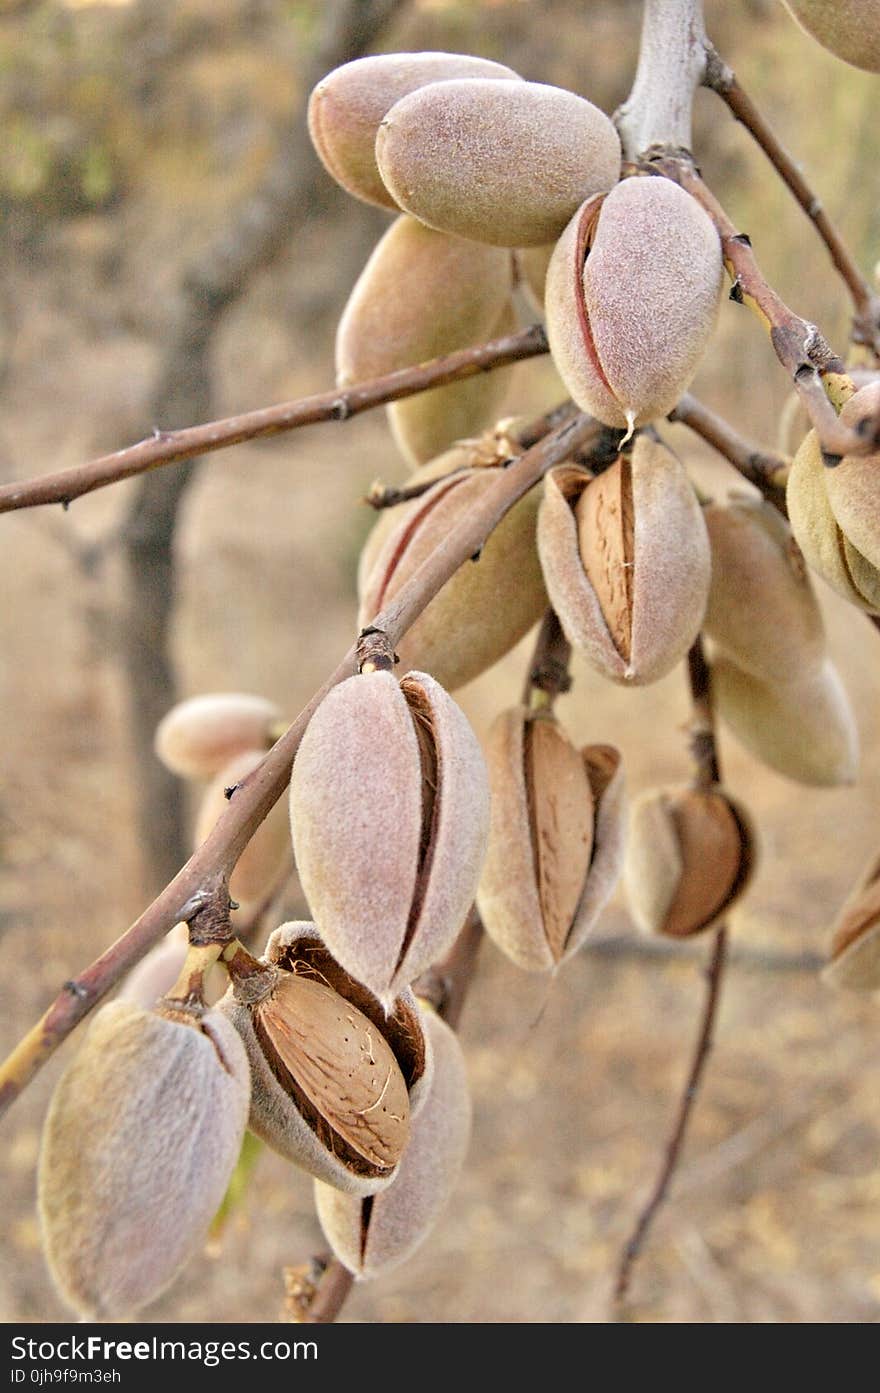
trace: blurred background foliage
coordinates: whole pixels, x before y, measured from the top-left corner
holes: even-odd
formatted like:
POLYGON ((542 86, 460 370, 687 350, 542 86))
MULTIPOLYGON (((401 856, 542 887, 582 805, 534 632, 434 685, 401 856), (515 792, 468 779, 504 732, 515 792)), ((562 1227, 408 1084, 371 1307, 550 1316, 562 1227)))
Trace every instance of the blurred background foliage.
MULTIPOLYGON (((334 6, 311 0, 0 0, 0 478, 11 479, 71 465, 150 433, 329 387, 335 320, 387 217, 334 190, 302 140, 306 79, 334 6), (293 197, 283 197, 287 153, 293 197)), ((81 500, 71 509, 2 518, 5 605, 0 613, 3 780, 0 790, 0 926, 7 967, 1 1041, 8 1048, 59 987, 135 916, 181 858, 190 812, 175 789, 150 787, 149 730, 171 691, 260 690, 294 715, 351 641, 355 560, 371 519, 357 501, 377 474, 390 483, 405 473, 379 414, 213 455, 178 486, 170 469, 81 500)), ((756 812, 765 851, 761 872, 735 923, 735 955, 716 1050, 679 1185, 636 1279, 635 1315, 654 1320, 874 1320, 880 1312, 880 1115, 876 1085, 876 1004, 833 997, 815 979, 832 914, 878 838, 877 634, 823 590, 832 646, 858 710, 865 768, 856 790, 804 791, 755 765, 726 739, 721 749, 731 785, 756 812)), ((607 913, 605 950, 582 954, 552 988, 521 976, 487 948, 464 1029, 478 1108, 473 1157, 454 1208, 431 1243, 396 1277, 356 1292, 347 1310, 354 1320, 603 1320, 612 1260, 654 1169, 699 1012, 701 945, 660 957, 639 955, 621 902, 607 913)), ((876 79, 838 63, 792 25, 776 0, 707 0, 709 34, 797 157, 867 271, 880 255, 876 79)), ((442 49, 491 55, 530 78, 574 88, 611 112, 626 96, 634 71, 641 5, 629 0, 400 0, 373 42, 373 49, 442 49)), ((705 176, 755 246, 763 269, 786 300, 845 349, 849 304, 806 220, 716 97, 698 94, 694 147, 705 176)), ((214 1263, 188 1273, 148 1315, 171 1320, 272 1319, 281 1305, 280 1267, 321 1247, 306 1180, 267 1155, 214 1263)), ((560 714, 577 737, 621 744, 633 788, 686 777, 684 679, 677 673, 649 690, 620 693, 579 665, 560 714)), ((42 1320, 62 1317, 39 1253, 32 1184, 39 1129, 57 1061, 6 1122, 1 1165, 6 1203, 0 1318, 42 1320)), ((773 444, 788 385, 754 319, 727 304, 694 390, 751 436, 773 444)), ((527 644, 462 694, 478 731, 520 688, 527 644)), ((517 369, 509 409, 540 410, 559 392, 547 363, 517 369)), ((676 426, 667 436, 717 494, 737 481, 676 426)), ((304 912, 294 886, 287 912, 304 912)))

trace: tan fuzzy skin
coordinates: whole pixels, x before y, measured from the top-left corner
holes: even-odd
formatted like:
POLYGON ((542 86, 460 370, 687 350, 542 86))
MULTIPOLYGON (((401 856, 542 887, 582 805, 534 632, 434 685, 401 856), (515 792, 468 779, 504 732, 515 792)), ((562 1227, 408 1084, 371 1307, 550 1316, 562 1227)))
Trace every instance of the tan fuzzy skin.
POLYGON ((619 183, 603 200, 585 265, 577 265, 582 208, 562 234, 548 268, 545 295, 548 338, 555 365, 577 405, 611 426, 641 425, 668 414, 688 386, 714 328, 722 280, 721 246, 715 226, 692 197, 664 178, 628 178, 619 183), (586 342, 581 300, 592 345, 586 342))
MULTIPOLYGON (((245 904, 256 903, 271 894, 280 877, 291 862, 288 815, 283 800, 279 800, 268 813, 243 851, 230 877, 229 888, 231 900, 245 904)), ((226 791, 245 779, 262 761, 266 751, 258 750, 239 754, 223 768, 205 791, 199 808, 194 834, 194 848, 200 846, 211 832, 218 819, 229 806, 226 791)))
MULTIPOLYGON (((873 568, 880 567, 880 459, 879 452, 872 455, 844 457, 836 467, 827 470, 826 486, 830 505, 838 524, 848 541, 873 568)), ((880 412, 880 381, 860 389, 843 407, 840 417, 842 424, 856 428, 861 420, 875 418, 880 412)))
MULTIPOLYGON (((386 409, 393 436, 405 460, 415 468, 432 460, 456 441, 475 436, 488 427, 499 413, 509 389, 515 365, 481 374, 392 403, 386 409)), ((509 302, 488 335, 490 339, 513 333, 517 327, 517 316, 509 302)))
POLYGON ((588 874, 562 955, 557 963, 548 945, 539 902, 531 839, 524 771, 523 749, 526 708, 517 706, 498 715, 486 738, 492 795, 489 845, 476 899, 486 932, 506 956, 525 971, 546 972, 555 970, 581 947, 614 889, 621 871, 625 832, 625 789, 623 767, 615 750, 616 764, 612 777, 595 802, 593 846, 588 874))
MULTIPOLYGON (((477 561, 466 561, 420 615, 397 646, 402 666, 428 671, 449 691, 472 680, 501 658, 538 620, 548 604, 535 538, 540 489, 533 489, 515 504, 488 539, 477 561)), ((359 588, 359 627, 367 626, 383 606, 391 601, 421 563, 494 484, 498 469, 474 469, 451 486, 441 483, 419 498, 380 517, 365 545, 359 588)), ((417 481, 424 477, 422 470, 412 477, 417 481)))
POLYGON ((319 1182, 314 1186, 317 1212, 324 1233, 338 1259, 359 1278, 372 1278, 393 1269, 412 1255, 428 1235, 453 1193, 467 1152, 471 1128, 471 1106, 464 1059, 455 1033, 429 1008, 422 1012, 425 1033, 431 1039, 434 1061, 433 1080, 423 1107, 414 1123, 410 1140, 393 1184, 374 1198, 366 1215, 362 1201, 319 1182), (366 1219, 366 1242, 362 1237, 366 1219))
POLYGON ((621 153, 618 135, 609 118, 598 107, 564 89, 532 82, 450 80, 414 91, 390 108, 380 124, 376 140, 376 158, 383 181, 397 204, 429 226, 480 242, 511 248, 546 244, 558 237, 579 205, 593 194, 611 188, 619 177, 621 153))
POLYGON ((642 435, 637 438, 630 458, 634 515, 633 601, 630 657, 625 660, 613 643, 597 597, 582 564, 573 505, 582 490, 577 471, 566 465, 547 474, 538 519, 538 549, 548 593, 567 637, 601 674, 623 684, 643 685, 664 676, 684 657, 699 631, 704 616, 710 580, 710 549, 702 512, 684 468, 667 447, 642 435))
POLYGON ((234 757, 248 750, 269 748, 271 727, 281 719, 280 709, 273 703, 259 696, 239 693, 217 693, 198 696, 179 703, 168 712, 157 728, 154 741, 155 752, 167 769, 183 777, 194 779, 211 779, 234 757))
POLYGON ((396 220, 378 243, 354 287, 339 322, 336 339, 337 384, 342 387, 487 340, 507 305, 512 288, 513 272, 511 253, 431 230, 405 214, 396 220))
POLYGON ((403 680, 420 693, 429 707, 439 755, 432 850, 416 895, 420 853, 422 776, 418 743, 406 698, 391 673, 379 672, 350 678, 329 692, 308 726, 294 764, 290 802, 293 841, 300 880, 321 933, 334 957, 383 1001, 389 1001, 450 948, 463 923, 474 896, 485 849, 489 817, 487 776, 479 746, 463 713, 430 675, 412 672, 403 680))
MULTIPOLYGON (((250 1129, 275 1151, 313 1176, 340 1190, 362 1196, 374 1194, 391 1183, 397 1172, 397 1167, 382 1176, 359 1174, 323 1143, 278 1082, 267 1061, 254 1029, 252 1008, 238 1000, 231 988, 216 1008, 235 1028, 246 1050, 253 1082, 249 1122, 250 1129)), ((313 923, 291 922, 282 926, 269 937, 263 961, 281 966, 288 962, 292 949, 317 945, 323 948, 323 940, 313 923)), ((408 1074, 410 1117, 416 1116, 428 1095, 433 1069, 430 1039, 421 1041, 424 1051, 424 1065, 417 1077, 408 1074)), ((417 1031, 420 1019, 414 997, 406 990, 392 1007, 406 1011, 417 1031)), ((378 1019, 385 1011, 376 1000, 375 1009, 378 1019)))
POLYGON ((810 431, 795 454, 789 473, 786 495, 787 512, 794 535, 809 565, 836 591, 851 603, 872 613, 880 611, 880 575, 844 538, 831 507, 828 494, 828 470, 823 461, 821 449, 815 431, 810 431))
POLYGON ((800 783, 817 786, 836 786, 854 783, 858 771, 859 749, 858 733, 849 701, 834 665, 827 659, 820 669, 802 680, 786 684, 764 682, 746 673, 729 661, 719 657, 712 665, 712 690, 718 714, 740 742, 753 755, 774 770, 800 783))
POLYGON ((505 66, 478 57, 437 52, 378 54, 349 62, 333 70, 317 84, 310 97, 307 114, 310 137, 323 164, 334 179, 354 197, 391 210, 397 207, 383 182, 376 165, 375 145, 378 126, 390 107, 407 94, 427 84, 448 79, 515 80, 517 75, 505 66))
POLYGON ((880 72, 880 0, 782 0, 786 7, 805 31, 836 56, 849 64, 870 72, 880 72))
POLYGON ((129 1002, 113 1001, 96 1012, 81 1049, 57 1085, 45 1124, 38 1173, 39 1206, 47 1260, 54 1281, 63 1298, 87 1320, 122 1320, 159 1296, 191 1258, 199 1254, 238 1157, 248 1115, 250 1080, 244 1048, 229 1023, 212 1010, 202 1018, 201 1029, 167 1020, 129 1002))
POLYGON ((725 505, 711 504, 702 510, 711 545, 711 579, 704 631, 737 665, 761 679, 786 681, 820 667, 826 646, 823 621, 804 558, 785 519, 771 503, 739 494, 725 505))
POLYGON ((635 923, 644 933, 654 933, 664 921, 675 897, 683 869, 681 850, 668 807, 668 793, 664 790, 648 790, 639 796, 631 806, 626 850, 623 869, 623 883, 629 908, 635 923))

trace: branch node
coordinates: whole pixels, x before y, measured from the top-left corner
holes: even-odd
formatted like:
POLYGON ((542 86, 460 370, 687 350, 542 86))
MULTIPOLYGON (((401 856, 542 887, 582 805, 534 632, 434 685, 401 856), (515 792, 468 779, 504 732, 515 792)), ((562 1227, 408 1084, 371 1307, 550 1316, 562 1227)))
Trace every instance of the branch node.
POLYGON ((331 419, 336 421, 343 422, 347 420, 351 413, 351 407, 346 397, 340 397, 335 399, 330 410, 331 419))
POLYGON ((366 674, 378 671, 391 671, 399 659, 393 648, 385 631, 369 625, 361 631, 358 637, 356 649, 357 657, 357 668, 359 673, 366 674))
POLYGON ((89 997, 89 993, 88 989, 76 980, 71 979, 64 982, 63 987, 71 996, 78 1000, 85 1000, 89 997))

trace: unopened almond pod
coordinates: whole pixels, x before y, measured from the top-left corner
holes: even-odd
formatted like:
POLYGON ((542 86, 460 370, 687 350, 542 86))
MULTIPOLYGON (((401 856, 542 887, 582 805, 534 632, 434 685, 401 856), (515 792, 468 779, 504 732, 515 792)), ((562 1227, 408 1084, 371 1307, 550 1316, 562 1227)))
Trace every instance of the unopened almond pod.
POLYGON ((802 784, 822 786, 835 786, 853 783, 858 773, 859 739, 850 703, 835 666, 828 658, 817 671, 808 673, 804 678, 788 683, 762 681, 721 657, 712 663, 712 693, 719 716, 748 751, 767 766, 802 784))
POLYGON ((554 717, 517 707, 502 713, 494 722, 488 735, 487 756, 492 796, 489 845, 476 901, 485 927, 494 942, 517 965, 529 971, 552 971, 581 947, 611 895, 620 873, 625 832, 624 777, 620 754, 610 746, 590 745, 578 752, 554 717))
POLYGON ((721 789, 655 789, 642 794, 632 805, 622 879, 633 918, 642 930, 671 937, 688 937, 714 926, 741 896, 753 873, 756 858, 754 837, 749 819, 743 808, 721 789))
POLYGON ((162 763, 172 772, 190 779, 211 779, 234 757, 248 750, 258 749, 267 750, 277 736, 276 726, 281 718, 280 708, 262 697, 241 693, 216 693, 193 697, 174 706, 160 722, 155 735, 155 751, 162 763))
MULTIPOLYGON (((241 907, 257 905, 271 895, 280 878, 291 863, 288 816, 283 799, 275 803, 242 852, 230 876, 229 889, 230 898, 241 907)), ((219 817, 229 806, 227 792, 245 779, 263 761, 265 750, 250 750, 242 753, 226 764, 205 791, 199 809, 194 832, 194 847, 200 846, 213 829, 219 817)))
POLYGON ((312 142, 325 168, 341 186, 360 200, 394 209, 396 203, 383 182, 376 165, 375 146, 378 127, 389 108, 407 94, 427 84, 446 79, 516 80, 516 73, 501 64, 469 55, 428 52, 380 54, 357 59, 338 67, 320 81, 311 94, 308 107, 308 126, 312 142))
MULTIPOLYGON (((415 468, 430 461, 457 441, 476 436, 490 426, 497 416, 509 389, 513 366, 483 373, 391 403, 387 408, 387 417, 396 443, 406 461, 415 468)), ((512 305, 507 303, 499 320, 488 333, 487 338, 492 339, 516 332, 517 320, 512 305)))
MULTIPOLYGON (((877 485, 880 474, 880 451, 872 454, 845 456, 837 466, 828 469, 826 483, 831 509, 845 537, 873 568, 880 568, 880 490, 877 485)), ((873 424, 880 416, 880 381, 861 389, 845 403, 839 415, 843 425, 858 429, 860 422, 873 424)))
POLYGON ((447 352, 481 342, 488 337, 507 306, 513 283, 512 257, 508 251, 480 245, 427 228, 405 214, 396 220, 378 243, 354 287, 339 322, 336 340, 337 385, 344 386, 418 363, 447 352))
POLYGON ((83 1317, 99 1321, 123 1318, 159 1296, 181 1269, 200 1250, 238 1158, 248 1116, 250 1080, 246 1055, 236 1031, 214 1010, 200 1011, 169 1004, 151 1013, 128 1001, 114 1001, 97 1011, 81 1049, 56 1086, 46 1121, 39 1164, 38 1196, 47 1262, 59 1292, 83 1317))
POLYGON ((253 1082, 249 1127, 268 1145, 312 1175, 351 1194, 374 1194, 392 1181, 409 1139, 411 1118, 417 1113, 430 1085, 432 1059, 414 997, 407 990, 386 1007, 333 959, 312 923, 294 922, 282 926, 270 936, 262 964, 266 970, 235 981, 218 1007, 240 1034, 250 1063, 253 1082))
POLYGON ((617 682, 640 685, 662 678, 686 654, 699 631, 704 615, 710 580, 710 549, 702 512, 684 467, 663 444, 639 435, 630 456, 623 455, 597 478, 574 466, 559 466, 546 476, 538 523, 538 546, 547 592, 567 637, 599 672, 617 682))
POLYGON ((783 0, 787 8, 804 30, 834 55, 853 66, 876 73, 880 71, 880 0, 783 0))
POLYGON ((449 80, 412 91, 388 110, 378 128, 375 156, 383 181, 397 204, 431 227, 477 241, 513 248, 547 243, 558 237, 579 205, 592 195, 611 188, 619 177, 621 153, 618 135, 610 119, 592 103, 562 88, 523 81, 449 80))
POLYGON ((714 327, 722 279, 721 239, 709 217, 691 196, 666 178, 627 178, 606 195, 588 200, 575 214, 556 246, 546 277, 545 304, 550 349, 557 368, 577 405, 612 427, 640 425, 668 414, 689 384, 714 327))
POLYGON ((861 555, 841 529, 831 505, 828 489, 829 476, 833 471, 825 465, 816 433, 811 430, 796 453, 790 469, 786 493, 786 505, 793 533, 810 567, 849 602, 870 613, 880 613, 880 571, 861 555))
POLYGON ((787 522, 771 503, 739 493, 733 495, 726 505, 710 504, 702 510, 711 545, 711 577, 704 629, 726 656, 734 660, 739 667, 762 679, 786 681, 820 667, 826 647, 823 621, 804 558, 787 522))
POLYGON ((473 901, 486 846, 489 816, 488 780, 480 747, 462 711, 431 676, 412 671, 398 684, 389 671, 358 674, 334 687, 322 701, 307 728, 295 760, 290 791, 291 822, 297 871, 317 925, 333 957, 386 1003, 451 948, 473 901))
POLYGON ((875 856, 869 864, 859 883, 842 907, 834 926, 829 961, 822 973, 823 980, 835 987, 872 992, 880 990, 880 858, 875 856))
POLYGON ((324 1234, 338 1259, 359 1278, 370 1278, 391 1270, 411 1256, 429 1234, 454 1190, 467 1152, 471 1127, 471 1104, 464 1059, 455 1033, 429 1008, 421 1012, 425 1033, 432 1043, 433 1077, 423 1105, 413 1122, 409 1143, 393 1183, 372 1199, 362 1200, 318 1181, 315 1186, 317 1212, 324 1234))
MULTIPOLYGON (((514 505, 489 536, 477 559, 466 561, 426 607, 397 646, 402 665, 430 672, 443 687, 453 690, 484 672, 520 640, 546 609, 547 598, 536 545, 536 522, 541 490, 533 489, 514 505)), ((359 579, 359 626, 368 626, 432 552, 496 483, 501 466, 497 464, 467 468, 437 483, 419 498, 387 512, 376 523, 363 551, 359 579)), ((456 460, 468 458, 465 446, 443 456, 454 470, 456 460)), ((413 476, 416 482, 437 473, 436 460, 413 476)))

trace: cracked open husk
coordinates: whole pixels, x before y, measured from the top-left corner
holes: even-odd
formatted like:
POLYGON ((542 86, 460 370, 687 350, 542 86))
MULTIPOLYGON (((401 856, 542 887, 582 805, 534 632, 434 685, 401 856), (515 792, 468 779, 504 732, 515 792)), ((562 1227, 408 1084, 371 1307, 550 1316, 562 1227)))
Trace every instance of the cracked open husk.
POLYGON ((323 700, 307 727, 294 764, 290 796, 291 821, 297 869, 315 921, 335 959, 383 1000, 389 1001, 451 948, 473 901, 485 850, 489 815, 488 778, 479 745, 461 709, 431 676, 411 671, 399 684, 389 672, 356 675, 336 686, 323 700))
POLYGON ((666 447, 648 436, 637 436, 630 456, 623 456, 596 478, 574 466, 560 466, 546 475, 538 522, 538 548, 548 594, 567 638, 599 672, 617 682, 640 685, 663 677, 686 654, 699 631, 704 615, 710 580, 710 552, 706 529, 697 497, 682 465, 666 447))
POLYGON ((378 126, 391 106, 407 94, 430 83, 452 79, 516 79, 517 75, 509 68, 486 59, 468 55, 424 52, 370 55, 344 64, 323 77, 310 95, 307 121, 312 142, 325 168, 342 187, 360 200, 395 210, 397 205, 383 182, 376 163, 375 149, 378 126))
POLYGON ((457 1181, 467 1151, 471 1125, 471 1106, 464 1059, 455 1033, 429 1007, 421 1011, 424 1030, 432 1045, 433 1076, 425 1101, 413 1124, 410 1140, 393 1183, 367 1202, 318 1181, 315 1186, 316 1209, 325 1235, 338 1259, 358 1277, 371 1278, 390 1270, 409 1258, 426 1238, 449 1199, 457 1181))
POLYGON ((152 1013, 129 1001, 113 1001, 96 1012, 80 1050, 56 1086, 44 1128, 38 1175, 39 1206, 48 1266, 61 1295, 84 1317, 94 1320, 122 1319, 159 1296, 189 1260, 199 1254, 238 1158, 248 1114, 250 1079, 246 1056, 237 1033, 214 1009, 200 1015, 166 1005, 152 1013))
POLYGON ((730 661, 720 657, 712 663, 712 692, 718 715, 747 750, 767 766, 800 783, 818 786, 836 786, 854 783, 858 771, 859 737, 849 700, 838 673, 830 659, 800 679, 789 683, 767 682, 748 674, 730 661))
MULTIPOLYGON (((466 561, 426 607, 396 647, 403 666, 429 671, 444 688, 453 690, 479 675, 511 649, 545 611, 547 600, 535 537, 540 491, 536 487, 512 507, 486 541, 478 559, 466 561)), ((413 475, 413 483, 456 471, 453 477, 437 483, 425 495, 384 513, 377 521, 363 549, 359 571, 359 625, 364 628, 388 604, 431 552, 476 505, 501 474, 501 462, 520 449, 501 432, 493 441, 495 464, 471 462, 485 454, 484 441, 463 442, 413 475)))
POLYGON ((819 667, 825 657, 826 643, 822 617, 804 558, 787 522, 771 503, 741 493, 733 495, 726 505, 709 504, 703 511, 711 546, 712 568, 704 631, 736 665, 762 679, 786 681, 819 667))
POLYGON ((555 365, 577 405, 603 422, 614 427, 637 427, 669 413, 688 386, 714 327, 722 281, 721 242, 713 224, 696 200, 665 177, 624 178, 607 196, 590 199, 578 210, 558 242, 548 269, 545 291, 548 339, 555 365))
POLYGON ((691 936, 714 926, 742 895, 753 873, 756 856, 751 822, 741 805, 720 789, 681 788, 648 790, 632 804, 623 876, 627 900, 635 921, 642 930, 678 938, 691 936))
POLYGON ((218 1007, 240 1034, 250 1062, 253 1083, 249 1127, 273 1149, 324 1182, 353 1194, 371 1195, 391 1182, 407 1143, 411 1118, 416 1115, 430 1084, 432 1061, 413 996, 406 991, 386 1007, 333 959, 313 924, 293 921, 271 934, 263 961, 275 971, 235 981, 218 1007))
POLYGON ((156 730, 154 744, 156 755, 171 772, 190 779, 208 779, 214 777, 230 760, 246 751, 257 749, 268 750, 276 733, 273 729, 281 718, 280 709, 273 703, 259 696, 241 693, 213 693, 193 697, 176 704, 163 718, 156 730))
POLYGON ((594 745, 577 750, 552 715, 530 713, 522 706, 501 713, 489 730, 487 756, 492 794, 489 846, 476 900, 485 929, 499 948, 520 967, 530 971, 552 971, 580 948, 612 893, 620 873, 625 830, 624 777, 620 754, 610 746, 594 745))
POLYGON ((519 81, 449 80, 410 92, 387 111, 376 137, 376 158, 383 181, 397 204, 431 227, 480 242, 511 248, 538 245, 556 240, 582 201, 615 185, 620 173, 620 141, 612 122, 598 107, 569 91, 544 84, 519 81))

